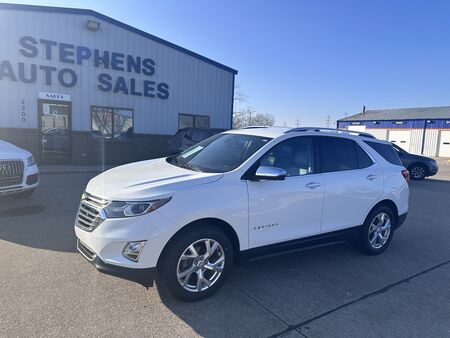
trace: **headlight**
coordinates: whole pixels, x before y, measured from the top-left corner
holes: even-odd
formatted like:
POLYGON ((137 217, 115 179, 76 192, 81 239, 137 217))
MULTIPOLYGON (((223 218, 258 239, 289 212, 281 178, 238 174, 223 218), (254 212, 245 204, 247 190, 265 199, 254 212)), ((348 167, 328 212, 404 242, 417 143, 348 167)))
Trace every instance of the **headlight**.
POLYGON ((104 210, 108 218, 116 218, 131 217, 143 215, 153 211, 159 208, 167 203, 171 200, 171 197, 168 198, 150 201, 130 202, 112 202, 105 207, 104 210))
POLYGON ((36 164, 35 160, 33 156, 31 156, 27 158, 27 165, 28 167, 33 165, 36 164))

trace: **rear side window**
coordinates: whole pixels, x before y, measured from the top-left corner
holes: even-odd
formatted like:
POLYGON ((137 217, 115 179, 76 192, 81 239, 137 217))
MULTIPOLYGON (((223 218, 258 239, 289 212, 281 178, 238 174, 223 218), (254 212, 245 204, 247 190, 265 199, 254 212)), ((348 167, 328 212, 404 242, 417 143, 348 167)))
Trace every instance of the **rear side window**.
POLYGON ((386 144, 368 141, 363 141, 367 144, 372 148, 387 161, 392 164, 402 166, 402 163, 396 152, 393 147, 389 144, 386 144))
POLYGON ((358 159, 359 167, 360 169, 369 167, 370 166, 374 163, 373 162, 372 160, 364 150, 356 143, 355 142, 355 146, 358 159))
POLYGON ((334 172, 359 169, 358 158, 354 141, 348 139, 333 137, 320 137, 320 159, 322 172, 334 172))

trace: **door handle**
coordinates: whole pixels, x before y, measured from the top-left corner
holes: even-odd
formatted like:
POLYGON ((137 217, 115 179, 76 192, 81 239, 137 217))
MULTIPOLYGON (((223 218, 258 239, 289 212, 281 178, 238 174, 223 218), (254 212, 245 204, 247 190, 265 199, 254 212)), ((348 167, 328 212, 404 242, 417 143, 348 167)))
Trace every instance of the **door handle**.
POLYGON ((307 184, 304 186, 310 189, 314 189, 319 187, 322 185, 318 182, 311 182, 307 184))
POLYGON ((378 178, 380 176, 374 175, 368 175, 366 178, 371 181, 378 178))

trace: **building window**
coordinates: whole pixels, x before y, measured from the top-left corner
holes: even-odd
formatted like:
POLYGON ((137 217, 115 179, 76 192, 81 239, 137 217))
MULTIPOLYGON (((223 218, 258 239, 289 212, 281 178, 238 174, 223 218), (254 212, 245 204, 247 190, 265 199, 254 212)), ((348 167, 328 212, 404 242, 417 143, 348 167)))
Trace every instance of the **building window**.
POLYGON ((92 130, 93 135, 107 139, 131 139, 133 135, 133 110, 129 109, 112 108, 92 106, 91 108, 92 130))
POLYGON ((199 115, 179 114, 179 129, 196 127, 194 128, 209 128, 210 124, 210 118, 209 116, 199 115))

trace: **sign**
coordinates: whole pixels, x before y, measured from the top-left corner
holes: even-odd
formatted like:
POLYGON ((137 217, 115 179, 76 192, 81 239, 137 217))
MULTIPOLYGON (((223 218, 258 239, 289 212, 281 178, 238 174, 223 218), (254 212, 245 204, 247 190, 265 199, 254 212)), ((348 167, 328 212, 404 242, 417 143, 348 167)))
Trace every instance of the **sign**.
POLYGON ((65 94, 53 93, 43 92, 39 92, 39 99, 51 100, 58 101, 70 101, 70 95, 65 94))
POLYGON ((96 86, 98 90, 111 93, 146 97, 165 100, 169 98, 170 92, 169 84, 158 81, 157 70, 157 63, 151 58, 138 55, 132 55, 109 50, 105 50, 44 39, 38 39, 31 36, 22 36, 19 40, 20 47, 17 52, 23 57, 33 60, 56 61, 65 66, 64 68, 45 64, 12 61, 0 59, 0 80, 6 80, 25 83, 43 83, 47 86, 51 86, 57 83, 66 88, 72 88, 78 85, 79 67, 84 65, 99 68, 102 72, 98 74, 96 86))

